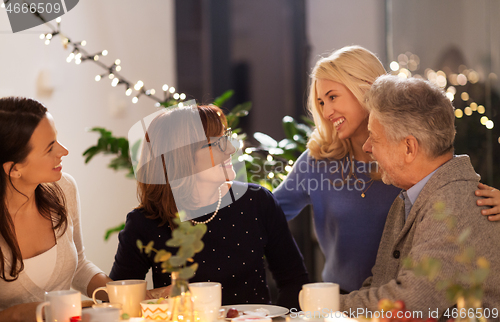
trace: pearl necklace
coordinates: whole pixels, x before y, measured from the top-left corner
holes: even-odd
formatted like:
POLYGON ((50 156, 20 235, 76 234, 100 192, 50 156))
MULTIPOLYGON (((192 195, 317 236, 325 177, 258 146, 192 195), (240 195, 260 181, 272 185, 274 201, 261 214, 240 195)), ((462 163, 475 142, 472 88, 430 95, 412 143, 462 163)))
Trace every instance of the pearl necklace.
POLYGON ((202 222, 198 222, 194 220, 190 220, 192 223, 196 225, 201 224, 206 224, 214 219, 218 212, 220 207, 222 198, 221 195, 221 190, 220 186, 218 187, 219 197, 217 207, 213 215, 207 220, 202 222))

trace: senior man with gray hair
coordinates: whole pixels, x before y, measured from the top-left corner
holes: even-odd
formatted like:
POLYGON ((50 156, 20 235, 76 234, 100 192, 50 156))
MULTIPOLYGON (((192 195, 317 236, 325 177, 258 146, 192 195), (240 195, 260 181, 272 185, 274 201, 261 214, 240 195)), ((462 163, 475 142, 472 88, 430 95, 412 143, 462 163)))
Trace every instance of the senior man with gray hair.
POLYGON ((421 317, 437 317, 435 312, 443 320, 447 309, 456 305, 446 299, 445 291, 440 291, 435 287, 438 281, 463 271, 463 266, 455 260, 460 251, 458 246, 448 240, 451 232, 444 222, 436 219, 435 204, 444 204, 444 212, 455 218, 458 230, 469 228, 471 232, 465 246, 473 246, 477 255, 485 257, 490 263, 491 273, 484 284, 484 295, 482 302, 483 308, 500 309, 500 237, 500 225, 489 221, 480 214, 481 208, 477 207, 474 193, 479 181, 467 155, 453 156, 453 143, 455 135, 454 118, 454 108, 441 89, 426 81, 413 78, 407 79, 387 75, 378 78, 367 95, 367 106, 370 111, 368 128, 370 135, 363 148, 378 162, 384 183, 394 185, 403 189, 402 193, 394 202, 389 212, 372 274, 360 290, 341 296, 341 311, 346 312, 378 311, 379 299, 402 300, 406 303, 406 309, 416 313, 421 312, 421 317), (404 267, 402 261, 409 256, 417 261, 427 256, 439 259, 442 265, 438 278, 431 282, 425 277, 416 276, 412 270, 404 267))

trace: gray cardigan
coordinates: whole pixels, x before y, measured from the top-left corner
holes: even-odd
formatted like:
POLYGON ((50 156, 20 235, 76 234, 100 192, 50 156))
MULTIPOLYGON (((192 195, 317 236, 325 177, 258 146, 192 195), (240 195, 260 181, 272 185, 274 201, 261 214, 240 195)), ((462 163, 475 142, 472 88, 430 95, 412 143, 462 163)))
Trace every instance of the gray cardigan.
POLYGON ((468 227, 472 230, 466 245, 474 247, 478 256, 484 256, 490 263, 490 274, 484 285, 483 307, 500 309, 500 223, 488 221, 486 217, 480 214, 481 208, 475 205, 478 198, 474 194, 480 178, 475 172, 467 155, 455 157, 440 167, 426 184, 412 207, 406 223, 404 213, 404 202, 400 197, 396 198, 389 212, 372 274, 364 283, 360 290, 341 296, 340 302, 341 310, 349 312, 358 308, 374 312, 378 310, 379 299, 404 300, 409 311, 421 311, 424 318, 428 316, 430 310, 438 310, 440 317, 444 314, 446 309, 455 305, 446 299, 445 292, 436 290, 436 282, 455 273, 461 266, 454 260, 460 249, 447 239, 451 234, 444 222, 435 220, 434 204, 444 202, 446 212, 456 217, 458 231, 468 227), (409 256, 417 260, 425 256, 439 258, 442 263, 442 272, 434 282, 429 282, 427 278, 416 276, 412 271, 402 267, 402 260, 409 256))
MULTIPOLYGON (((45 291, 61 290, 66 290, 72 287, 86 295, 88 285, 93 276, 102 271, 85 258, 80 222, 80 209, 79 198, 76 184, 74 180, 70 175, 63 173, 63 177, 58 182, 65 194, 68 217, 68 226, 64 234, 61 237, 59 231, 55 231, 57 238, 57 255, 55 268, 51 276, 45 289, 42 289, 35 284, 24 271, 21 272, 18 279, 12 282, 7 282, 0 278, 0 311, 14 305, 31 302, 44 301, 44 295, 45 291)), ((0 235, 0 247, 7 247, 4 239, 0 235)), ((9 258, 7 258, 7 269, 10 268, 9 258)))

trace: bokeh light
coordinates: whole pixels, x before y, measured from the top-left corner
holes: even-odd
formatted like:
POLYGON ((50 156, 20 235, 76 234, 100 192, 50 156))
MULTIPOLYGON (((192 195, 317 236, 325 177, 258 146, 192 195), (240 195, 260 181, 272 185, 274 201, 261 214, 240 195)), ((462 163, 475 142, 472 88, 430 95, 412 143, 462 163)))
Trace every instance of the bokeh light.
POLYGON ((457 76, 459 75, 456 74, 450 74, 448 80, 449 78, 449 81, 452 85, 457 86, 459 85, 457 80, 457 76))
POLYGON ((396 61, 392 61, 390 64, 390 69, 393 71, 398 71, 399 69, 399 65, 396 61))
POLYGON ((471 70, 467 76, 470 83, 474 84, 478 82, 479 80, 479 75, 476 71, 472 70, 471 70))
POLYGON ((447 92, 454 94, 452 95, 456 94, 456 88, 454 86, 450 86, 447 88, 447 92))
POLYGON ((457 74, 457 82, 458 84, 463 86, 466 85, 467 81, 467 77, 463 74, 459 74, 458 76, 457 74))
POLYGON ((399 66, 400 65, 406 66, 407 64, 409 59, 407 55, 405 54, 400 54, 398 57, 399 66))

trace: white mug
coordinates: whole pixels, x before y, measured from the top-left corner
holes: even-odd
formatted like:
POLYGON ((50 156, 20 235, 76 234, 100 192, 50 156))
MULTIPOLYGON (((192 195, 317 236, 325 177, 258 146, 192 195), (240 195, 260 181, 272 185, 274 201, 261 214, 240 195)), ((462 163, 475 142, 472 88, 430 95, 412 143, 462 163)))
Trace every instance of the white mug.
POLYGON ((146 299, 146 292, 147 282, 144 280, 122 280, 120 281, 114 281, 106 283, 106 286, 95 289, 92 296, 94 303, 97 303, 96 297, 96 293, 101 290, 107 292, 111 303, 121 303, 123 314, 127 314, 131 317, 142 317, 140 302, 146 299))
POLYGON ((120 322, 120 309, 115 307, 93 307, 91 308, 87 308, 82 311, 82 317, 88 315, 90 318, 89 322, 120 322))
POLYGON ((193 298, 195 315, 197 316, 200 322, 210 322, 215 321, 219 319, 219 313, 221 306, 221 284, 216 282, 201 282, 197 283, 190 283, 189 288, 193 298))
POLYGON ((42 310, 45 306, 45 322, 69 321, 71 317, 77 316, 81 316, 81 293, 74 290, 63 290, 59 291, 45 292, 45 297, 44 295, 45 302, 40 303, 37 307, 36 312, 36 316, 37 322, 43 322, 42 310))
POLYGON ((302 311, 307 312, 322 312, 319 314, 329 314, 337 311, 340 309, 339 298, 339 285, 334 283, 321 282, 319 283, 314 283, 304 284, 301 291, 299 293, 299 303, 302 311))

